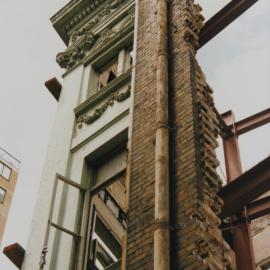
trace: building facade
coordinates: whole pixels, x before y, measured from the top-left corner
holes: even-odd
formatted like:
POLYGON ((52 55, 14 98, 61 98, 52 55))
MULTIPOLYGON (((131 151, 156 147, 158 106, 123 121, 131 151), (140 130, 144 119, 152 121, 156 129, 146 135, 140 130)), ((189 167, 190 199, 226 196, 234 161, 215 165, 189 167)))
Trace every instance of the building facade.
POLYGON ((19 163, 18 160, 13 157, 7 152, 4 149, 0 148, 0 245, 3 238, 5 228, 8 216, 9 210, 11 205, 13 194, 15 190, 16 185, 18 176, 19 163))
POLYGON ((65 269, 129 269, 161 270, 166 269, 235 269, 234 255, 228 243, 224 240, 220 227, 221 222, 218 216, 222 206, 222 201, 217 194, 222 184, 216 170, 218 163, 215 151, 220 128, 213 101, 212 92, 196 60, 196 52, 199 46, 199 34, 203 24, 200 6, 189 0, 168 1, 164 0, 143 1, 123 0, 72 0, 51 18, 54 27, 67 46, 66 50, 57 55, 57 62, 65 71, 58 109, 44 169, 29 240, 22 269, 48 269, 52 270, 65 269))

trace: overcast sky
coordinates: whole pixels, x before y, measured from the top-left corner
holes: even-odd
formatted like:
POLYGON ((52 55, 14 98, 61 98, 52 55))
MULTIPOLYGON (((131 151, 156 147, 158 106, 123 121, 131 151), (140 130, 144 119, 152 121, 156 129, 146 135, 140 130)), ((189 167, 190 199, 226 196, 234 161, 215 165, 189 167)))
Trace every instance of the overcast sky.
MULTIPOLYGON (((0 45, 0 57, 1 61, 0 72, 0 116, 1 122, 0 145, 22 161, 20 173, 1 249, 11 243, 18 242, 24 247, 26 246, 31 218, 47 147, 56 110, 57 103, 47 91, 43 85, 46 80, 57 75, 59 79, 62 72, 55 61, 55 55, 66 47, 51 26, 49 18, 68 1, 64 0, 35 0, 11 1, 0 1, 0 23, 2 30, 2 37, 0 45)), ((203 68, 209 83, 215 91, 215 100, 220 113, 232 108, 238 120, 264 109, 270 107, 270 49, 270 0, 260 0, 256 5, 198 52, 198 59, 203 68)), ((244 170, 255 164, 270 153, 269 139, 270 135, 270 125, 240 137, 240 145, 244 170)), ((221 0, 199 0, 200 4, 205 8, 204 13, 207 19, 229 1, 221 0)), ((4 256, 0 255, 0 269, 7 270, 16 269, 4 256)))

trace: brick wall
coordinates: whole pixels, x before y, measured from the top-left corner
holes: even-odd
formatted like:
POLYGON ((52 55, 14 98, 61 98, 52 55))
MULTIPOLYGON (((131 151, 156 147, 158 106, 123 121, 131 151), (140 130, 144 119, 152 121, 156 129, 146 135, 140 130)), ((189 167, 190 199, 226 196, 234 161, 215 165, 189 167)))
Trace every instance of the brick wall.
POLYGON ((137 49, 136 80, 135 89, 134 120, 132 146, 131 169, 130 197, 128 232, 127 255, 127 269, 143 269, 147 270, 153 269, 153 245, 154 203, 155 147, 154 142, 155 138, 156 124, 156 62, 157 58, 156 35, 156 16, 155 12, 156 0, 152 1, 140 1, 139 8, 138 42, 137 49))
POLYGON ((212 91, 206 82, 203 74, 195 58, 196 49, 198 45, 198 35, 201 28, 203 19, 200 14, 200 8, 191 1, 172 1, 170 7, 171 32, 170 43, 170 66, 171 98, 170 103, 172 124, 174 131, 171 136, 172 184, 173 197, 172 201, 173 205, 172 222, 174 228, 172 240, 172 247, 173 269, 221 269, 230 268, 229 247, 223 239, 219 229, 220 221, 217 216, 220 211, 222 203, 216 194, 222 184, 215 170, 218 165, 215 152, 217 145, 216 139, 218 135, 218 123, 213 108, 212 91))
MULTIPOLYGON (((216 215, 220 212, 222 201, 215 195, 222 184, 215 170, 218 164, 215 153, 218 125, 213 109, 212 91, 205 81, 204 76, 195 58, 196 48, 198 44, 198 35, 202 25, 202 19, 199 7, 194 5, 192 0, 174 0, 168 1, 169 7, 169 100, 171 133, 170 140, 171 236, 171 269, 232 269, 229 255, 229 247, 222 237, 221 232, 218 228, 220 221, 216 215)), ((157 57, 156 46, 156 30, 155 1, 140 1, 139 12, 138 43, 135 94, 134 120, 132 148, 130 201, 128 235, 127 252, 127 270, 142 269, 149 270, 153 269, 154 192, 154 159, 155 155, 154 142, 156 126, 156 61, 157 57)))

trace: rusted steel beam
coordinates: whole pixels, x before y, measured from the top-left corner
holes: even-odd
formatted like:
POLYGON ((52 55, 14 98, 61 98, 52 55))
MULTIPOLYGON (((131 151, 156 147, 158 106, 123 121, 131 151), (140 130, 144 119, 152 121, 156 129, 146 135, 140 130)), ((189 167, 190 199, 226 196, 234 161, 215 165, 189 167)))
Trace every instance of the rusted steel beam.
MULTIPOLYGON (((228 225, 222 227, 221 229, 225 231, 234 229, 235 227, 240 226, 244 223, 248 221, 249 222, 253 220, 264 216, 270 214, 270 196, 269 196, 262 198, 255 201, 246 206, 246 216, 244 216, 235 220, 234 220, 228 225)), ((235 212, 234 214, 239 214, 239 212, 235 212)))
POLYGON ((262 217, 262 216, 270 214, 270 196, 269 196, 262 198, 255 201, 251 203, 247 206, 247 211, 248 219, 251 220, 262 217))
POLYGON ((268 123, 270 123, 270 108, 253 115, 246 118, 242 120, 235 123, 235 125, 236 135, 238 136, 257 128, 264 125, 268 123))
POLYGON ((24 248, 21 247, 18 243, 14 243, 14 244, 7 246, 4 248, 3 252, 13 263, 19 269, 21 269, 23 263, 25 252, 24 248))
POLYGON ((255 262, 255 258, 253 248, 251 233, 250 225, 246 219, 244 223, 240 224, 240 225, 233 228, 233 235, 234 249, 236 256, 236 258, 237 270, 254 270, 256 269, 255 262))
POLYGON ((245 206, 249 204, 270 189, 270 156, 269 156, 251 169, 247 171, 236 179, 224 187, 220 190, 219 195, 224 201, 224 205, 221 216, 223 218, 231 216, 237 212, 241 211, 245 206))
POLYGON ((230 2, 223 8, 211 18, 206 22, 201 32, 200 37, 199 43, 201 48, 203 46, 223 30, 236 19, 241 15, 254 4, 259 0, 233 0, 230 2))
POLYGON ((55 77, 45 82, 45 85, 46 87, 56 100, 59 101, 60 96, 62 88, 62 86, 58 80, 55 77))

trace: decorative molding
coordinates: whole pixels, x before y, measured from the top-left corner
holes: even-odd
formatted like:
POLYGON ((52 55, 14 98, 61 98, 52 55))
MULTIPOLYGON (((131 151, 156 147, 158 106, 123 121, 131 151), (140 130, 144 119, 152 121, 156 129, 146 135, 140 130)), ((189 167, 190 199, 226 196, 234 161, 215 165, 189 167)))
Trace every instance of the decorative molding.
POLYGON ((57 54, 56 59, 57 63, 59 64, 61 68, 65 68, 67 69, 72 67, 85 56, 85 53, 92 48, 98 38, 98 35, 93 34, 92 32, 88 32, 81 38, 64 52, 57 54))
POLYGON ((117 34, 124 30, 128 28, 132 25, 134 24, 135 16, 135 15, 132 9, 132 14, 130 11, 127 17, 120 23, 120 27, 118 29, 114 29, 106 28, 100 33, 100 38, 93 48, 93 50, 97 50, 107 43, 109 43, 113 38, 117 36, 117 34))
POLYGON ((74 13, 77 15, 72 16, 70 20, 62 27, 61 31, 66 34, 71 31, 85 18, 92 13, 100 6, 106 1, 104 0, 96 0, 94 1, 89 1, 89 2, 81 11, 74 13))
POLYGON ((87 52, 94 51, 99 49, 107 44, 113 40, 118 38, 127 30, 134 25, 134 19, 135 17, 133 8, 128 14, 124 20, 120 23, 120 27, 117 29, 106 28, 102 30, 99 34, 95 34, 89 30, 88 32, 86 31, 82 37, 81 37, 74 43, 65 51, 57 55, 56 60, 59 65, 63 68, 69 69, 77 64, 85 57, 87 52))
POLYGON ((94 27, 103 19, 110 14, 126 0, 115 0, 111 3, 108 3, 103 10, 99 13, 85 25, 85 26, 78 30, 73 31, 71 35, 71 43, 73 43, 77 41, 78 39, 79 38, 89 31, 94 27))
POLYGON ((128 71, 120 75, 104 87, 88 98, 74 109, 74 112, 77 118, 81 115, 87 111, 88 111, 96 105, 106 99, 111 93, 115 93, 116 91, 122 87, 124 87, 130 82, 131 78, 131 69, 128 70, 128 71))
POLYGON ((77 120, 78 127, 81 128, 83 123, 88 124, 88 125, 91 124, 101 117, 108 108, 110 105, 111 107, 114 105, 115 101, 119 102, 123 102, 124 101, 130 97, 130 92, 131 88, 130 84, 126 90, 127 91, 122 92, 118 91, 114 93, 112 93, 102 106, 94 110, 94 112, 90 115, 80 115, 77 120))
MULTIPOLYGON (((55 29, 60 36, 62 38, 66 45, 68 45, 70 40, 71 35, 75 35, 79 33, 77 31, 83 34, 79 29, 89 22, 88 30, 92 28, 107 15, 112 13, 121 6, 123 2, 126 2, 130 0, 77 0, 71 1, 67 4, 60 10, 56 14, 51 17, 51 21, 55 29)), ((73 40, 76 38, 75 36, 73 40)))

